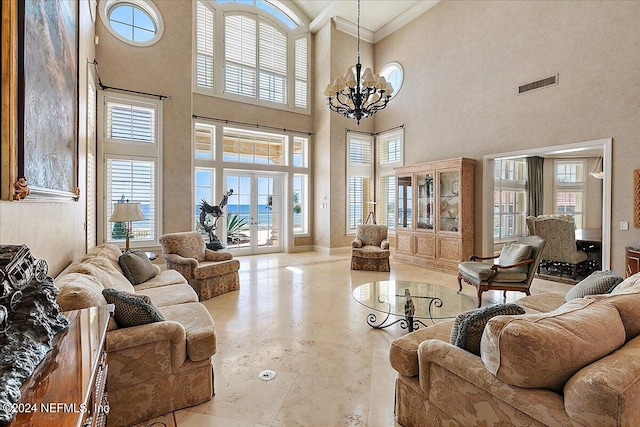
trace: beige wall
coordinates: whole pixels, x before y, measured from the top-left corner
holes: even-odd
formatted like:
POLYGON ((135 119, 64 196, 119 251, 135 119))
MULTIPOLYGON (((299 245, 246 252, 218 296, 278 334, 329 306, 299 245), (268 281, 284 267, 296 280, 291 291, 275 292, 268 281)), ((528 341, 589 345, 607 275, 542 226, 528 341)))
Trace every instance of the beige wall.
MULTIPOLYGON (((90 69, 86 63, 94 59, 94 26, 89 13, 89 1, 83 0, 79 2, 79 54, 78 58, 79 70, 79 131, 78 135, 79 163, 78 185, 80 189, 80 199, 76 202, 53 202, 33 201, 28 199, 17 202, 9 201, 0 201, 0 244, 26 244, 37 259, 44 259, 49 263, 49 276, 55 276, 73 260, 85 253, 86 243, 86 152, 87 73, 90 69)), ((1 144, 9 144, 4 139, 1 144)))
MULTIPOLYGON (((640 242, 639 230, 618 231, 619 221, 632 221, 632 170, 640 165, 635 155, 640 134, 637 122, 640 88, 635 70, 640 68, 640 2, 499 1, 444 1, 376 45, 375 58, 377 67, 391 61, 399 61, 405 69, 404 86, 387 109, 376 116, 375 129, 384 129, 405 123, 405 164, 463 156, 477 159, 475 206, 482 206, 482 155, 613 137, 612 268, 621 274, 624 270, 624 246, 640 242), (559 85, 517 96, 517 86, 559 73, 559 85)), ((482 215, 476 217, 476 231, 482 228, 482 215)), ((476 239, 475 248, 480 253, 481 242, 476 239)))

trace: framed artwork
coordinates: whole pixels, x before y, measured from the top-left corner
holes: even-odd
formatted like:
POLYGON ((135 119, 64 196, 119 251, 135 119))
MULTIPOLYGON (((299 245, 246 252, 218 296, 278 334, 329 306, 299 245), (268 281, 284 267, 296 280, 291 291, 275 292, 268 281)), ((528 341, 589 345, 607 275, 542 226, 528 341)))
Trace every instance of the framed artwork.
POLYGON ((17 178, 24 177, 29 188, 27 198, 48 198, 77 200, 78 136, 78 2, 73 0, 27 0, 18 2, 18 95, 17 178))

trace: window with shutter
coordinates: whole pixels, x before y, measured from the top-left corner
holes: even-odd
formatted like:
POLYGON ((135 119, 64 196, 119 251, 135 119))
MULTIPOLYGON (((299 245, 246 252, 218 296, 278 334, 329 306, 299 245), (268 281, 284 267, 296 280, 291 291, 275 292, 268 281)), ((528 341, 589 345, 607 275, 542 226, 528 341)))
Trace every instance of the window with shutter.
POLYGON ((214 25, 215 19, 214 12, 206 5, 202 1, 198 1, 196 7, 196 62, 195 66, 196 78, 196 86, 212 89, 214 88, 214 25))
POLYGON ((373 190, 372 186, 373 172, 373 137, 349 132, 347 137, 348 149, 347 174, 347 222, 347 233, 354 234, 357 230, 357 225, 364 223, 369 212, 372 207, 367 203, 373 200, 373 190))
POLYGON ((307 108, 308 89, 308 85, 307 81, 308 77, 308 41, 307 36, 296 39, 295 44, 295 107, 307 108))
POLYGON ((160 166, 162 101, 127 95, 113 95, 100 91, 99 113, 100 123, 103 131, 99 133, 100 163, 104 165, 104 178, 99 189, 98 206, 101 220, 100 233, 97 240, 104 242, 124 243, 125 237, 122 232, 122 224, 108 222, 116 203, 126 201, 139 202, 146 220, 133 222, 131 247, 157 245, 159 217, 159 199, 157 186, 160 166))
POLYGON ((266 0, 244 0, 240 2, 198 0, 195 4, 196 35, 194 45, 194 89, 201 89, 203 94, 226 97, 236 100, 240 97, 248 102, 295 110, 308 110, 309 84, 309 39, 306 26, 299 25, 304 22, 282 3, 272 3, 266 0), (215 40, 215 25, 223 27, 224 38, 221 42, 215 40), (247 6, 255 6, 256 13, 250 13, 247 6))

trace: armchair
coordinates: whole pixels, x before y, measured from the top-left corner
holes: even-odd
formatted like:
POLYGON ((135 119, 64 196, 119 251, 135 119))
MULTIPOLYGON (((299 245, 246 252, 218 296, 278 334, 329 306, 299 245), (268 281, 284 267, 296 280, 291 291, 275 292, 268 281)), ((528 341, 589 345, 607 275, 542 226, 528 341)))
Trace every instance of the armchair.
POLYGON ((167 268, 176 270, 182 274, 193 288, 201 301, 221 294, 239 289, 239 261, 234 259, 230 252, 222 251, 214 251, 206 249, 204 240, 199 232, 185 232, 165 234, 160 239, 163 257, 166 262, 167 268))
POLYGON ((363 224, 358 226, 356 237, 352 243, 351 266, 351 270, 360 270, 390 272, 389 255, 390 257, 389 242, 387 239, 387 226, 383 225, 377 225, 363 224))
POLYGON ((577 249, 575 234, 575 222, 571 216, 570 220, 561 218, 551 218, 535 219, 534 224, 535 234, 544 239, 547 243, 542 253, 541 260, 538 270, 542 267, 548 270, 553 267, 558 267, 562 269, 568 268, 574 280, 577 276, 578 265, 585 263, 588 259, 587 253, 577 249))
POLYGON ((499 255, 488 257, 471 256, 469 262, 463 262, 458 265, 459 274, 457 278, 460 292, 462 291, 462 280, 476 287, 478 296, 478 308, 482 303, 482 293, 488 290, 503 290, 506 298, 506 291, 520 291, 530 296, 529 288, 541 258, 542 251, 545 246, 545 241, 537 236, 520 237, 516 242, 507 243, 499 255), (491 264, 475 261, 481 261, 499 258, 497 264, 491 264))

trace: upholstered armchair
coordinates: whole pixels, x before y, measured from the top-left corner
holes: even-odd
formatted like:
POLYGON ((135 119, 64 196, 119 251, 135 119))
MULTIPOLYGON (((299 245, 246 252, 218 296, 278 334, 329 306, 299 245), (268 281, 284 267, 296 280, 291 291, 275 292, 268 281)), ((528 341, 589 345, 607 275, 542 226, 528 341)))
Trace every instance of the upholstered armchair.
POLYGON ((546 240, 547 243, 542 254, 540 267, 548 268, 568 266, 571 270, 572 278, 576 279, 578 265, 586 262, 588 258, 586 253, 577 249, 575 234, 575 223, 573 219, 553 218, 544 218, 534 220, 534 228, 535 234, 546 240))
POLYGON ((363 224, 358 226, 356 237, 352 242, 351 267, 352 270, 362 270, 390 272, 389 255, 390 257, 389 242, 387 239, 387 226, 383 225, 375 225, 363 224))
POLYGON ((214 251, 206 249, 204 240, 199 232, 190 232, 172 233, 163 235, 160 239, 163 256, 166 262, 167 268, 176 270, 182 274, 197 293, 201 301, 221 294, 239 289, 239 261, 234 259, 230 252, 222 251, 214 251))
POLYGON ((462 291, 462 280, 476 287, 478 298, 478 308, 482 303, 482 293, 489 290, 503 290, 506 298, 506 291, 520 291, 530 296, 529 290, 546 241, 537 236, 519 237, 516 242, 510 242, 505 245, 499 255, 490 257, 471 256, 469 262, 463 262, 458 265, 459 274, 457 278, 460 292, 462 291), (478 261, 490 260, 498 258, 497 264, 490 264, 478 261))
POLYGON ((537 234, 535 230, 535 224, 537 220, 548 219, 552 218, 555 219, 562 219, 573 222, 575 229, 575 224, 574 219, 571 215, 567 214, 543 214, 545 215, 531 216, 527 216, 526 221, 529 235, 535 235, 537 234))

